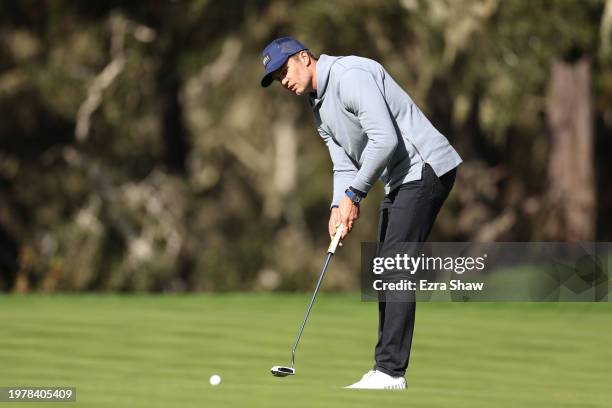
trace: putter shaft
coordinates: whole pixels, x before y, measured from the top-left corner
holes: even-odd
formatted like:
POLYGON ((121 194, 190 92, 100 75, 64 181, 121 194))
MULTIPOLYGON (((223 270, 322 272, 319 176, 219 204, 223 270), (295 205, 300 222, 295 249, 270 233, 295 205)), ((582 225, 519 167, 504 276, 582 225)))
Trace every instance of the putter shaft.
POLYGON ((326 258, 324 265, 315 287, 314 292, 307 309, 305 316, 299 329, 297 337, 292 350, 291 368, 294 368, 295 354, 296 350, 304 328, 310 313, 319 289, 320 287, 327 269, 328 265, 333 254, 333 252, 328 252, 326 258))

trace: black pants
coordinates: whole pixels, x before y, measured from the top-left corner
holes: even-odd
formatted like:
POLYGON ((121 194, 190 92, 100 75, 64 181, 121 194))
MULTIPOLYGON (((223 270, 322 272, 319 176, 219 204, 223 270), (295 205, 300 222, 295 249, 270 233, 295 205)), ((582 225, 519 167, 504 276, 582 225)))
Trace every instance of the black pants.
MULTIPOLYGON (((386 196, 381 203, 379 225, 379 242, 385 242, 384 246, 399 242, 422 242, 426 241, 438 213, 451 190, 455 180, 456 170, 452 170, 438 178, 430 166, 425 163, 421 180, 410 182, 399 187, 386 196)), ((408 365, 413 334, 415 317, 415 302, 387 302, 382 299, 379 303, 379 320, 378 341, 375 348, 375 369, 392 376, 404 376, 408 365)))

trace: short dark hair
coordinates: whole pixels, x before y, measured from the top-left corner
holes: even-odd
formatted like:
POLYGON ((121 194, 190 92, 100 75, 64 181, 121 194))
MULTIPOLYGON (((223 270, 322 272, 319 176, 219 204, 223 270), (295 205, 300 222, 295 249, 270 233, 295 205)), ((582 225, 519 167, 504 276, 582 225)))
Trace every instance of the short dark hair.
POLYGON ((293 58, 298 56, 296 55, 300 53, 303 51, 307 52, 310 57, 316 60, 318 59, 318 58, 314 56, 310 50, 306 49, 304 50, 302 50, 294 54, 289 58, 293 58))

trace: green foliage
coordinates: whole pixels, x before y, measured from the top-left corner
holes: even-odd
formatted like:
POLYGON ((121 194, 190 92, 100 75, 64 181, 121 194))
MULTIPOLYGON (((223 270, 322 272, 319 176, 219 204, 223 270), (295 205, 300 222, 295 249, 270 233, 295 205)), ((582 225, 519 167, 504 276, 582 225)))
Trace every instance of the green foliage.
MULTIPOLYGON (((593 82, 598 135, 606 134, 612 126, 612 77, 609 55, 601 51, 605 30, 602 1, 498 1, 494 0, 310 1, 203 1, 136 3, 33 2, 23 0, 0 4, 0 193, 0 235, 9 237, 0 246, 20 248, 2 267, 8 282, 2 287, 13 290, 148 290, 152 291, 277 289, 294 290, 310 287, 327 243, 327 219, 331 190, 331 169, 325 148, 315 133, 307 105, 275 86, 265 90, 258 87, 261 73, 260 51, 274 36, 293 35, 308 43, 314 54, 361 55, 379 60, 466 158, 463 174, 433 236, 441 240, 473 238, 504 209, 520 206, 527 196, 537 201, 542 192, 545 171, 548 143, 544 107, 551 62, 588 54, 594 59, 593 82), (87 125, 82 136, 75 136, 80 125, 87 125)), ((354 276, 359 264, 358 241, 375 239, 379 188, 365 200, 360 223, 337 262, 338 289, 356 286, 354 276)), ((537 235, 537 223, 531 228, 510 230, 504 239, 529 239, 537 235)))

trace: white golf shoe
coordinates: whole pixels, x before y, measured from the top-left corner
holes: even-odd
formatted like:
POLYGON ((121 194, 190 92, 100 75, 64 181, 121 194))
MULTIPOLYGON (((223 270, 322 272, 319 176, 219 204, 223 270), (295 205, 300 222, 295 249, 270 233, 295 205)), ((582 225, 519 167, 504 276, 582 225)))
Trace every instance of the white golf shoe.
POLYGON ((361 380, 351 385, 344 387, 350 389, 377 389, 400 390, 406 389, 406 381, 404 377, 393 377, 380 371, 375 370, 371 370, 364 375, 361 380))

